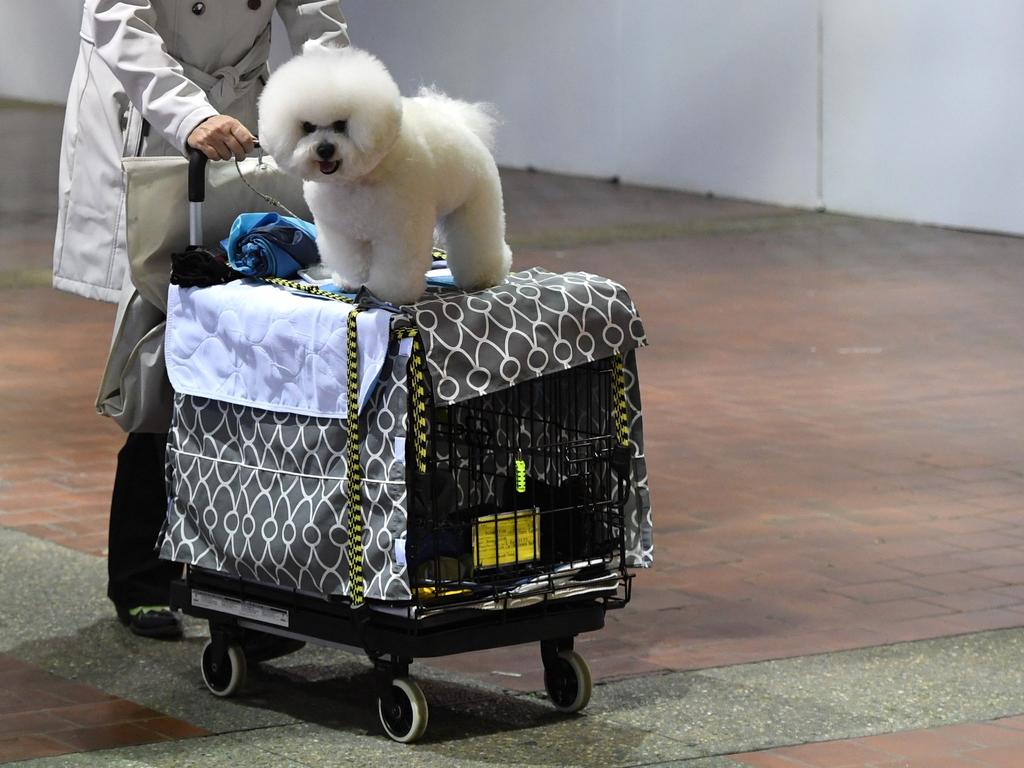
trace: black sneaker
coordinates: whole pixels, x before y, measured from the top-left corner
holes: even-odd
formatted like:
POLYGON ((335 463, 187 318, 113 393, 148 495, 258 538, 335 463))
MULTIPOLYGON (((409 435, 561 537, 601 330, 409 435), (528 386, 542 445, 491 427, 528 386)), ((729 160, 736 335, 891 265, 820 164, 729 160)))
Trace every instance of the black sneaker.
POLYGON ((130 609, 117 609, 118 619, 133 633, 139 636, 149 638, 174 640, 181 639, 183 635, 182 621, 178 615, 170 610, 168 606, 138 606, 130 609))

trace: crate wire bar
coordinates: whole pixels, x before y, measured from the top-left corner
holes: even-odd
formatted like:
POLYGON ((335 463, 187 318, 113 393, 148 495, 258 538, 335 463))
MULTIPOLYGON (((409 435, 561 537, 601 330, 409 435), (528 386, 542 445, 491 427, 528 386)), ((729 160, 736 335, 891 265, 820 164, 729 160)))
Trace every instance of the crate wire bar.
MULTIPOLYGON (((427 434, 414 439, 426 444, 426 457, 411 456, 413 498, 406 550, 417 613, 470 604, 496 603, 515 597, 551 595, 562 589, 612 592, 629 579, 625 569, 623 507, 628 489, 628 468, 617 440, 616 358, 608 358, 531 380, 457 404, 432 407, 428 404, 427 434)), ((414 353, 412 365, 423 365, 414 353)))

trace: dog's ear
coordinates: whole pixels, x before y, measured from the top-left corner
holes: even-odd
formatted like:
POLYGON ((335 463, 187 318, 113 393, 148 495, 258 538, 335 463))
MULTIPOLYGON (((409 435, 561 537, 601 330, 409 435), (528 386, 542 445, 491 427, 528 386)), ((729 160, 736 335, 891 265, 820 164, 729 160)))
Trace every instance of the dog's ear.
POLYGON ((393 94, 378 93, 376 98, 363 104, 348 121, 348 133, 362 154, 368 158, 374 158, 374 165, 391 149, 399 135, 402 118, 402 100, 396 87, 393 94))
POLYGON ((367 52, 356 49, 347 49, 345 58, 339 60, 338 72, 344 74, 345 89, 349 94, 353 108, 348 119, 348 134, 368 166, 366 170, 371 170, 390 150, 399 136, 403 112, 403 103, 398 86, 382 62, 367 52))

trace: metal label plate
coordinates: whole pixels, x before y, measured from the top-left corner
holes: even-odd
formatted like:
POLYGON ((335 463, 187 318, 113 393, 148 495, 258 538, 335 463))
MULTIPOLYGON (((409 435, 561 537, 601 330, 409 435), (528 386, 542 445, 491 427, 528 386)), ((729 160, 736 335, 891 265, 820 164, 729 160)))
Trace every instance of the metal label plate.
POLYGON ((259 603, 237 599, 200 590, 194 588, 191 592, 191 600, 193 606, 229 614, 285 628, 289 627, 289 611, 259 603))

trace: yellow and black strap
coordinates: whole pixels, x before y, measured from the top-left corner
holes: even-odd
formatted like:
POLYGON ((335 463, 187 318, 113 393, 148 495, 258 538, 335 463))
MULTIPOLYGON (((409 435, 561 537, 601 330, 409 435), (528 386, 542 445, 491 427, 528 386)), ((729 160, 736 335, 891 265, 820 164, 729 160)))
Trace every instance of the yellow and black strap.
POLYGON ((362 504, 362 474, 360 450, 358 351, 357 318, 360 310, 353 310, 347 319, 347 438, 348 520, 348 553, 351 603, 355 607, 360 607, 363 602, 364 583, 363 578, 363 527, 362 504))
POLYGON ((330 291, 326 291, 316 286, 306 283, 274 277, 261 277, 260 280, 267 283, 286 288, 295 290, 319 297, 347 303, 353 303, 350 299, 346 297, 330 291))
MULTIPOLYGON (((363 565, 362 469, 360 452, 358 351, 357 317, 361 309, 355 308, 347 316, 347 327, 346 363, 347 371, 347 402, 348 406, 346 451, 348 491, 347 507, 348 513, 348 532, 347 553, 349 564, 350 596, 353 607, 360 607, 363 603, 364 588, 363 565)), ((351 303, 347 298, 305 283, 274 277, 262 277, 262 281, 281 287, 336 301, 351 303)))
MULTIPOLYGON (((357 314, 362 310, 354 309, 347 317, 347 398, 349 405, 347 422, 348 506, 348 552, 351 601, 354 607, 362 606, 364 589, 363 570, 363 540, 361 443, 358 407, 359 394, 357 314)), ((412 432, 417 471, 422 475, 428 471, 428 416, 429 385, 426 372, 425 357, 421 337, 414 326, 394 330, 394 337, 398 339, 412 338, 412 354, 410 360, 410 387, 412 410, 412 432)), ((305 283, 272 277, 260 278, 267 283, 337 301, 351 303, 347 298, 305 283)), ((444 251, 434 250, 434 258, 444 258, 444 251)))
POLYGON ((617 441, 620 446, 625 447, 630 446, 629 429, 629 407, 626 394, 624 364, 621 354, 616 353, 612 359, 613 412, 617 441))
POLYGON ((399 329, 396 333, 399 339, 412 338, 412 354, 410 358, 410 382, 409 389, 411 394, 413 442, 417 472, 422 475, 427 473, 428 445, 428 397, 429 391, 425 367, 425 359, 421 338, 416 327, 399 329))

